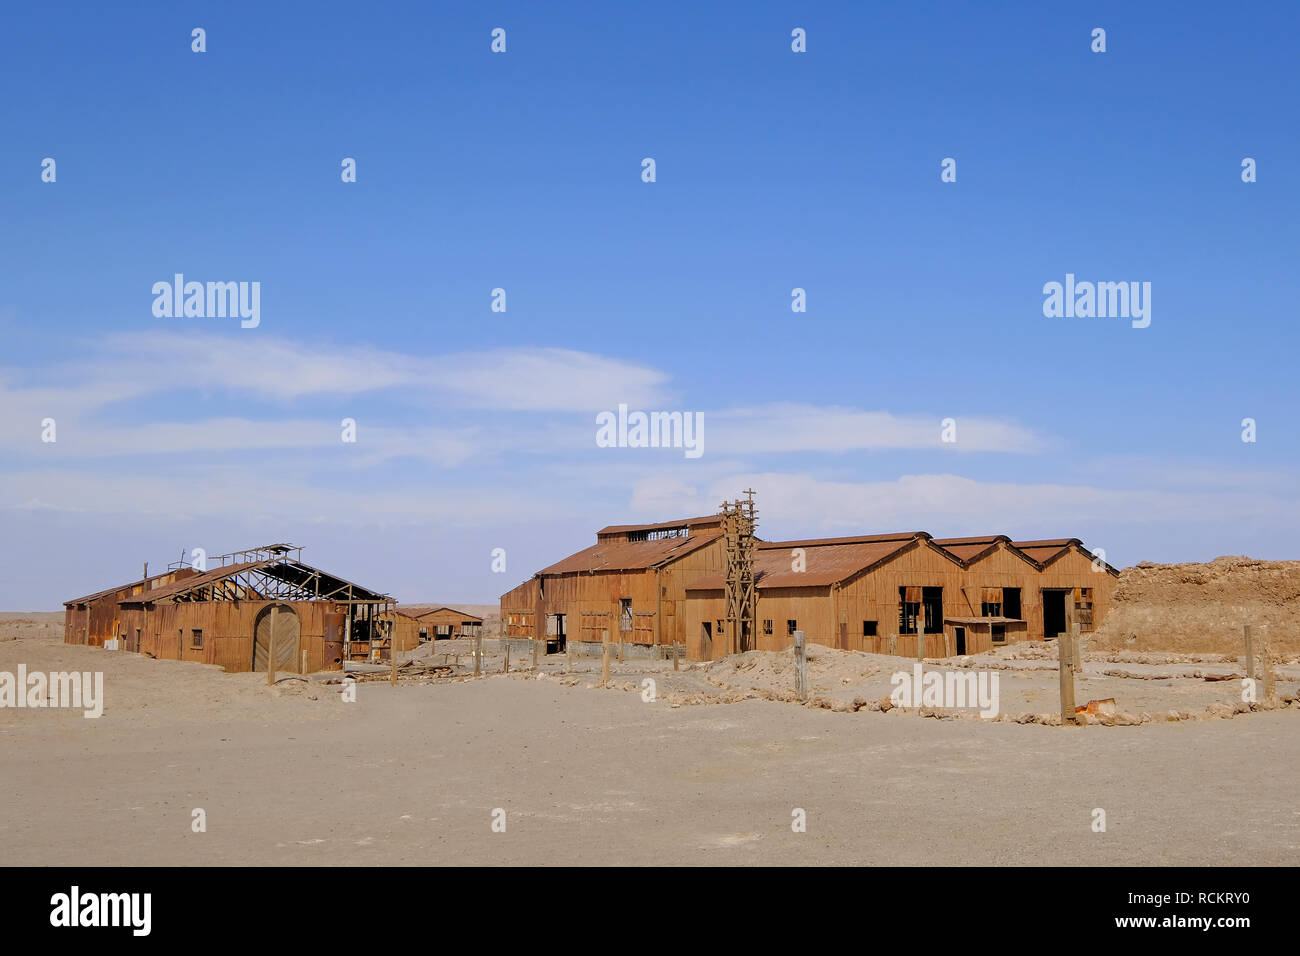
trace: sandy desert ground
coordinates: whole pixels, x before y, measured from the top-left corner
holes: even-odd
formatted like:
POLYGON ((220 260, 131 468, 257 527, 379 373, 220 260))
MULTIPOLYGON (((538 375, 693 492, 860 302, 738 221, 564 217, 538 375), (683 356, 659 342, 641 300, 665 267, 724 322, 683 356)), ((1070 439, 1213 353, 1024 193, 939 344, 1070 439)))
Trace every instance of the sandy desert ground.
MULTIPOLYGON (((811 702, 789 701, 794 664, 783 654, 757 654, 674 672, 668 662, 615 663, 610 688, 600 688, 599 660, 548 659, 540 674, 503 674, 494 641, 481 679, 364 679, 352 704, 341 701, 339 685, 288 679, 268 688, 263 676, 61 644, 61 628, 22 627, 0 620, 0 670, 103 670, 106 704, 99 720, 66 710, 0 710, 0 837, 4 863, 64 865, 203 864, 1130 864, 1300 864, 1300 705, 1215 719, 1204 708, 1240 696, 1229 684, 1173 674, 1233 670, 1233 664, 1136 655, 1128 663, 1088 659, 1077 699, 1116 696, 1122 711, 1148 715, 1142 725, 1065 728, 1015 722, 1018 714, 1054 709, 1057 675, 1037 648, 1007 649, 974 666, 1001 666, 1003 720, 941 719, 859 706, 889 693, 889 672, 912 665, 903 659, 821 650, 810 663, 811 702), (655 678, 658 699, 643 701, 641 680, 655 678), (791 831, 795 808, 806 811, 807 832, 791 831), (1093 832, 1094 808, 1106 811, 1107 832, 1093 832), (192 832, 194 809, 206 813, 206 832, 192 832), (1157 678, 1103 676, 1116 668, 1157 678), (497 809, 504 811, 505 833, 492 830, 497 809)), ((1278 692, 1294 695, 1300 667, 1281 668, 1278 692)), ((435 653, 463 653, 461 672, 468 673, 468 642, 435 653)))

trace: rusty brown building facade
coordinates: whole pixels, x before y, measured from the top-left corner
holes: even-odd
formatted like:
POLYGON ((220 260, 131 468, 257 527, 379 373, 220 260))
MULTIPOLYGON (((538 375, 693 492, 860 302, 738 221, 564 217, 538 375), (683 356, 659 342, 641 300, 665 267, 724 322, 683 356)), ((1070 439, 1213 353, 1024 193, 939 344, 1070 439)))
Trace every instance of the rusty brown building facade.
POLYGON ((231 672, 265 671, 272 654, 276 671, 301 672, 340 669, 344 660, 381 660, 416 645, 416 626, 398 627, 393 614, 393 599, 301 562, 299 549, 289 545, 272 545, 211 559, 219 565, 205 571, 181 566, 141 580, 65 602, 65 642, 132 651, 163 659, 216 664, 231 672))
POLYGON ((612 526, 597 532, 597 544, 545 569, 501 598, 502 623, 506 636, 547 637, 549 650, 561 650, 567 641, 622 641, 653 646, 680 642, 691 660, 710 660, 749 649, 781 650, 789 646, 797 629, 811 641, 848 650, 936 657, 976 653, 1008 643, 1053 639, 1076 623, 1085 635, 1103 620, 1119 573, 1071 538, 1016 542, 1004 535, 937 539, 922 531, 757 543, 754 559, 757 612, 753 639, 728 633, 725 608, 725 565, 718 516, 647 525, 612 526))

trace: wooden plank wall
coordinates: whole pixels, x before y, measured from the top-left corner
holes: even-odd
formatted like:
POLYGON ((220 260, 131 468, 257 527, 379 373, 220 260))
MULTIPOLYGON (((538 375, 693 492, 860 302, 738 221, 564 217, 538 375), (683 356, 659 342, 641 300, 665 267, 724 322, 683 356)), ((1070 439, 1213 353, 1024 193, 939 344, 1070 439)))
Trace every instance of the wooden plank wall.
POLYGON ((509 636, 538 637, 545 633, 547 615, 564 614, 567 637, 581 641, 600 641, 600 633, 589 625, 596 615, 606 615, 610 641, 619 640, 621 598, 631 598, 634 628, 622 634, 625 642, 666 644, 687 639, 683 613, 686 601, 685 587, 705 575, 723 571, 723 544, 719 538, 679 558, 657 571, 651 568, 620 571, 577 572, 530 580, 501 596, 501 614, 509 636))
MULTIPOLYGON (((791 646, 787 621, 794 620, 810 642, 840 647, 840 623, 844 622, 846 649, 888 654, 892 634, 897 655, 915 658, 919 641, 924 641, 923 654, 933 658, 956 653, 955 627, 966 626, 966 652, 974 655, 992 648, 988 627, 946 624, 943 633, 899 635, 899 587, 942 587, 943 617, 981 617, 983 588, 1020 588, 1022 625, 1007 625, 1007 643, 1043 639, 1042 588, 1093 587, 1094 621, 1101 622, 1118 579, 1109 573, 1093 573, 1091 559, 1076 549, 1042 571, 999 543, 997 549, 965 569, 930 542, 922 542, 874 571, 859 576, 838 588, 760 588, 758 604, 758 649, 784 650, 791 646), (863 621, 876 621, 876 637, 863 636, 863 621), (764 624, 771 619, 773 634, 764 634, 764 624)), ((726 612, 722 590, 691 591, 680 614, 688 660, 707 660, 725 656, 730 645, 726 635, 719 636, 717 620, 726 612), (713 622, 712 648, 704 648, 702 623, 713 622)))
POLYGON ((326 612, 346 610, 333 602, 216 601, 157 605, 153 609, 123 608, 121 625, 130 636, 141 627, 141 652, 162 659, 192 661, 218 665, 230 672, 246 672, 252 670, 254 626, 260 612, 276 603, 289 608, 298 616, 300 632, 298 651, 294 657, 294 671, 301 669, 301 650, 308 650, 308 671, 328 670, 324 650, 324 616, 326 612), (203 648, 197 649, 192 646, 193 629, 203 630, 203 648))

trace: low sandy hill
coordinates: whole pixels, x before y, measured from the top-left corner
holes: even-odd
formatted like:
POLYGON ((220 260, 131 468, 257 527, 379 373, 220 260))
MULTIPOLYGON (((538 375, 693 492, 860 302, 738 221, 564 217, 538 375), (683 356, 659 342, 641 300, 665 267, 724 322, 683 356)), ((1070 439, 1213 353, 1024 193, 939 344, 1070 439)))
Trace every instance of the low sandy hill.
POLYGON ((1244 624, 1252 624, 1257 643, 1267 637, 1276 652, 1290 656, 1300 654, 1300 561, 1263 561, 1240 556, 1224 556, 1207 563, 1159 564, 1144 562, 1122 571, 1109 613, 1088 645, 1093 650, 1169 651, 1183 653, 1242 653, 1244 624))

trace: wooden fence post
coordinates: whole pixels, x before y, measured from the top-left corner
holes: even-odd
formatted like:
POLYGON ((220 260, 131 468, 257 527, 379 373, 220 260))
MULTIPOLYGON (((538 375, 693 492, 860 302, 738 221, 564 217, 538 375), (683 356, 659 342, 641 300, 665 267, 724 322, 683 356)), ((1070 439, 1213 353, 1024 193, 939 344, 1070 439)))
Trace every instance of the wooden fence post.
POLYGON ((602 686, 607 685, 610 678, 610 669, 611 647, 610 642, 606 641, 602 643, 602 686))
POLYGON ((475 639, 474 660, 474 677, 479 677, 482 669, 481 663, 482 659, 482 639, 481 635, 476 635, 475 639))
POLYGON ((1273 654, 1271 641, 1265 638, 1261 643, 1261 654, 1263 658, 1263 690, 1265 700, 1272 704, 1276 702, 1276 690, 1273 654))
POLYGON ((679 669, 679 662, 678 643, 674 640, 672 644, 673 670, 678 671, 679 669))
POLYGON ((1255 676, 1255 671, 1254 652, 1251 626, 1247 623, 1244 627, 1245 654, 1246 676, 1253 679, 1255 676))
POLYGON ((1074 677, 1071 646, 1073 642, 1069 634, 1061 634, 1057 636, 1058 648, 1058 660, 1060 695, 1061 720, 1062 726, 1076 723, 1074 687, 1074 677))
POLYGON ((796 630, 794 634, 794 650, 796 669, 796 692, 800 700, 806 699, 807 694, 806 656, 805 637, 803 630, 796 630))
POLYGON ((504 673, 508 674, 510 670, 510 646, 507 641, 504 646, 504 673))

